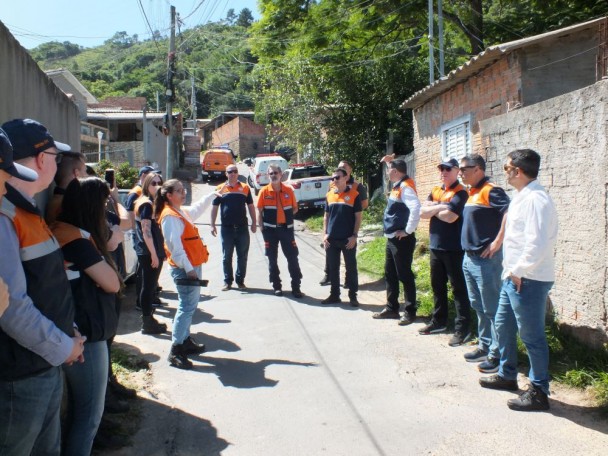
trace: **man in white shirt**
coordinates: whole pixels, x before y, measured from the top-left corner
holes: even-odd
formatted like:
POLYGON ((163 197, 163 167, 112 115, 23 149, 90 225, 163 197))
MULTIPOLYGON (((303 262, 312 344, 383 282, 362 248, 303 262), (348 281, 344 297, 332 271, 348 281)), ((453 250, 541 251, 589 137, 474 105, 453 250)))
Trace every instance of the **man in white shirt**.
POLYGON ((549 374, 548 370, 549 352, 545 334, 545 317, 547 296, 555 280, 554 267, 554 249, 557 237, 558 223, 557 214, 553 201, 537 180, 541 157, 531 149, 520 149, 509 153, 504 169, 508 183, 516 189, 516 193, 510 205, 507 217, 503 247, 503 282, 495 322, 500 354, 500 366, 497 374, 480 380, 481 387, 517 391, 517 330, 526 348, 530 363, 529 378, 532 386, 517 398, 507 401, 508 408, 521 411, 548 410, 549 374))
POLYGON ((416 241, 415 232, 419 222, 421 205, 418 198, 414 181, 408 176, 406 162, 401 159, 392 160, 389 156, 382 159, 388 161, 387 174, 392 185, 388 198, 383 220, 384 235, 387 239, 385 254, 385 278, 387 293, 387 302, 385 308, 380 312, 373 314, 374 319, 399 319, 398 324, 402 326, 408 325, 415 321, 417 308, 415 278, 411 268, 416 241), (406 301, 404 312, 400 319, 399 309, 399 295, 400 283, 403 283, 406 301))

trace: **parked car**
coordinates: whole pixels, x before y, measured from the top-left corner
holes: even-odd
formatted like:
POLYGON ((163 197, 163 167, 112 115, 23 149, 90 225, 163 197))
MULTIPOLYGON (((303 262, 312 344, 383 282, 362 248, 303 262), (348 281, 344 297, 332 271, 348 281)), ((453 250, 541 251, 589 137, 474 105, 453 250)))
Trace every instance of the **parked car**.
POLYGON ((325 207, 325 198, 331 182, 331 177, 327 172, 324 166, 311 163, 305 163, 291 165, 283 174, 283 182, 293 188, 298 204, 298 209, 316 209, 325 207))
POLYGON ((270 164, 277 164, 284 172, 288 167, 288 162, 281 156, 277 154, 261 154, 252 159, 246 159, 244 162, 249 165, 249 174, 247 180, 247 182, 254 191, 255 195, 257 195, 262 187, 268 184, 269 180, 267 174, 267 169, 270 164))
POLYGON ((201 163, 203 181, 212 179, 213 178, 221 178, 225 179, 225 173, 227 166, 236 163, 232 152, 230 149, 222 148, 214 148, 208 150, 203 156, 201 163))

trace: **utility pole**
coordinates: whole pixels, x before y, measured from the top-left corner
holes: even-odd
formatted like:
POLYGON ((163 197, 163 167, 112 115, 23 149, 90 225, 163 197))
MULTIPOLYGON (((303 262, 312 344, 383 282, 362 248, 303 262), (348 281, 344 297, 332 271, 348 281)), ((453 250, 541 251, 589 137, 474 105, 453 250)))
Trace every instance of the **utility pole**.
POLYGON ((437 5, 438 11, 438 23, 439 45, 439 67, 440 77, 445 76, 444 63, 444 47, 443 24, 443 15, 442 0, 437 0, 438 6, 437 5))
POLYGON ((428 15, 429 19, 428 24, 429 32, 428 36, 429 44, 429 76, 430 84, 434 83, 434 55, 433 40, 434 36, 433 23, 433 0, 428 0, 428 15))
POLYGON ((191 84, 192 92, 191 96, 192 114, 192 118, 193 124, 194 134, 196 134, 196 129, 197 109, 196 96, 195 79, 194 75, 191 75, 191 84))
POLYGON ((173 79, 175 71, 175 25, 176 11, 174 6, 171 6, 171 28, 168 58, 168 66, 166 84, 166 107, 167 129, 167 145, 166 168, 166 176, 168 180, 174 176, 175 153, 175 149, 174 132, 172 112, 172 105, 175 98, 173 79))

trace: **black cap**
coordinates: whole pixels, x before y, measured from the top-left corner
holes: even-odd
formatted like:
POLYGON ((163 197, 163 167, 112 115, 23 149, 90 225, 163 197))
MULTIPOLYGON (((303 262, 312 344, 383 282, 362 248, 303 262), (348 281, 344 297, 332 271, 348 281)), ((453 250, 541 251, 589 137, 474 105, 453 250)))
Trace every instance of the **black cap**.
POLYGON ((24 166, 13 162, 13 150, 12 145, 7 135, 4 130, 0 129, 0 170, 2 170, 13 176, 26 181, 34 181, 38 178, 38 174, 34 171, 24 166))
POLYGON ((453 158, 449 160, 441 163, 437 166, 437 168, 446 167, 451 169, 454 168, 458 168, 459 166, 459 164, 457 160, 453 158))

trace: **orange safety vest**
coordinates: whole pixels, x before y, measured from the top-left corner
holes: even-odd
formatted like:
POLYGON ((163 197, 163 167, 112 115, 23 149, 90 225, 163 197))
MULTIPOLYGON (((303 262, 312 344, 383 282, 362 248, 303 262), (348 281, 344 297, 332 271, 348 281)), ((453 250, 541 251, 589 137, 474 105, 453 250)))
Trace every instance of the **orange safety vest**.
MULTIPOLYGON (((191 264, 196 267, 207 262, 209 255, 207 247, 203 242, 195 225, 189 219, 185 217, 177 210, 167 203, 161 212, 159 219, 160 226, 164 218, 168 216, 173 216, 182 220, 184 224, 184 230, 181 236, 182 245, 191 264)), ((164 247, 167 256, 168 262, 172 267, 179 267, 172 259, 171 254, 165 242, 164 247)))

